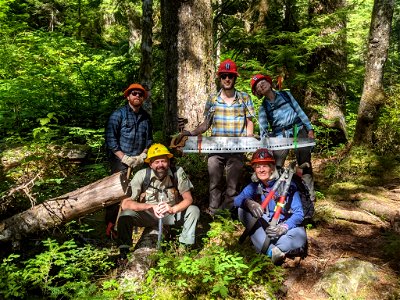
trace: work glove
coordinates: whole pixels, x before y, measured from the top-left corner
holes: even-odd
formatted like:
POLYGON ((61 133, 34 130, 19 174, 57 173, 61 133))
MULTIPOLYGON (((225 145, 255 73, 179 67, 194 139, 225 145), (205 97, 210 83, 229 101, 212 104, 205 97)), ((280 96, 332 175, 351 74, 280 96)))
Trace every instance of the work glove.
POLYGON ((133 168, 140 165, 144 163, 144 159, 148 156, 147 155, 146 153, 141 153, 140 155, 136 156, 132 156, 124 155, 122 159, 121 158, 121 162, 133 168))
POLYGON ((190 136, 192 135, 190 131, 184 130, 176 137, 176 143, 179 144, 183 137, 186 136, 190 136))
POLYGON ((252 215, 253 217, 258 218, 262 217, 263 214, 263 210, 260 204, 253 200, 249 198, 247 199, 246 199, 244 204, 252 215))
POLYGON ((288 226, 285 224, 281 224, 274 226, 270 226, 265 229, 265 231, 268 237, 272 239, 276 239, 283 235, 287 233, 288 229, 288 226))
POLYGON ((186 136, 190 136, 193 135, 189 132, 191 131, 183 130, 178 136, 174 137, 171 141, 170 146, 171 148, 184 147, 185 143, 187 139, 186 136))

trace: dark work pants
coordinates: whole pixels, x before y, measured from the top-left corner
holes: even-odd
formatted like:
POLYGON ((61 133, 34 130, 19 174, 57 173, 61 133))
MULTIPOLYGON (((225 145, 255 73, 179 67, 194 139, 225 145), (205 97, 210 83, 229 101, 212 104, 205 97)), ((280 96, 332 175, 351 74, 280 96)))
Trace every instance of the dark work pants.
POLYGON ((231 154, 225 153, 219 154, 210 154, 208 160, 209 184, 209 208, 211 213, 215 213, 219 209, 229 209, 233 207, 233 201, 235 196, 238 195, 240 186, 240 181, 242 177, 244 164, 244 155, 241 153, 235 153, 231 154), (224 182, 224 175, 226 171, 226 182, 224 182))
MULTIPOLYGON (((313 175, 312 168, 311 159, 312 147, 301 147, 303 148, 294 149, 296 160, 299 167, 304 163, 309 163, 309 167, 303 168, 303 180, 307 186, 309 190, 312 201, 315 201, 315 195, 313 175)), ((273 151, 273 155, 276 162, 276 167, 279 168, 283 167, 287 156, 289 152, 289 148, 284 150, 277 150, 273 151)), ((308 138, 308 133, 305 127, 302 127, 298 134, 298 138, 308 138)))
MULTIPOLYGON (((105 208, 105 221, 106 225, 111 222, 111 223, 115 224, 119 209, 119 203, 115 203, 105 208)), ((117 157, 112 153, 110 156, 109 163, 110 161, 111 174, 114 174, 121 171, 127 170, 127 165, 123 164, 118 157, 117 157)))

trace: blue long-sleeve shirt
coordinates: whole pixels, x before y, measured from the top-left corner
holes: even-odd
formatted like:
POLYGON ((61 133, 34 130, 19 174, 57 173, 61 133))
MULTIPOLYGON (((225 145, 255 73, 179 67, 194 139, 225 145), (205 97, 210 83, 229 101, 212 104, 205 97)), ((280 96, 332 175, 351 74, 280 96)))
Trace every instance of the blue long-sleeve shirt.
MULTIPOLYGON (((296 188, 295 184, 292 182, 285 205, 279 217, 279 223, 285 223, 288 227, 290 229, 300 226, 304 218, 304 214, 299 192, 295 190, 296 188)), ((257 199, 258 187, 260 183, 263 190, 263 194, 261 196, 261 203, 264 201, 266 196, 271 189, 275 181, 269 181, 267 186, 260 182, 253 182, 246 186, 239 195, 235 197, 234 202, 234 206, 244 208, 244 204, 245 200, 249 198, 254 200, 257 199)), ((280 195, 276 193, 276 199, 271 199, 264 215, 270 223, 274 214, 275 207, 280 195)))
POLYGON ((293 135, 293 130, 292 128, 295 124, 300 127, 305 126, 308 132, 313 129, 313 128, 309 119, 289 91, 280 92, 274 91, 275 95, 275 100, 271 102, 264 96, 263 102, 259 109, 259 122, 262 137, 266 136, 270 127, 274 135, 278 137, 283 136, 288 137, 293 135), (286 93, 289 99, 286 100, 282 93, 286 93), (290 99, 290 102, 286 101, 290 99))
POLYGON ((138 113, 135 113, 131 107, 127 104, 113 112, 110 117, 106 129, 105 136, 107 149, 112 152, 121 151, 130 156, 136 156, 143 152, 144 149, 149 148, 153 141, 152 128, 152 123, 149 114, 142 108, 139 109, 138 113))

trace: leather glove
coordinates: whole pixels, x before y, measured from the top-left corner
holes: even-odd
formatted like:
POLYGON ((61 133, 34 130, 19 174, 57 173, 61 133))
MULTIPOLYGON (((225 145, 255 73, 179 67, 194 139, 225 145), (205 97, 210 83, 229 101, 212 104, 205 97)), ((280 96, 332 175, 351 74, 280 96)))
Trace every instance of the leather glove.
POLYGON ((183 130, 179 135, 172 139, 170 145, 170 147, 175 148, 180 147, 184 147, 186 140, 185 141, 184 137, 193 135, 189 132, 191 131, 183 130))
POLYGON ((269 238, 274 239, 278 238, 283 235, 287 233, 288 229, 288 226, 285 224, 281 224, 274 226, 270 226, 265 229, 265 231, 269 238))
POLYGON ((147 155, 146 153, 141 153, 140 155, 136 156, 132 156, 124 155, 122 159, 121 158, 121 162, 133 168, 140 165, 144 163, 144 159, 148 156, 147 155))
POLYGON ((179 143, 184 136, 190 136, 192 135, 190 131, 184 130, 180 133, 179 134, 176 139, 176 142, 179 143))
POLYGON ((246 199, 244 204, 248 209, 250 213, 251 213, 253 217, 258 218, 262 217, 263 213, 263 210, 260 204, 255 201, 251 199, 246 199))

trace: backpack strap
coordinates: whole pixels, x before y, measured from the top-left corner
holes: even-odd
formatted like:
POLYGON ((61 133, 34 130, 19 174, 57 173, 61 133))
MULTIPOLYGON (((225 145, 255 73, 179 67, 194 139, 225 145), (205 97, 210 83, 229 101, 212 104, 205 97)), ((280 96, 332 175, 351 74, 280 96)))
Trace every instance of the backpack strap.
MULTIPOLYGON (((143 193, 150 187, 157 189, 157 188, 151 185, 151 168, 147 167, 149 168, 146 168, 146 172, 145 177, 142 183, 141 188, 141 193, 143 193)), ((173 185, 169 187, 166 187, 166 189, 172 188, 176 188, 177 190, 178 184, 177 168, 174 166, 170 166, 170 168, 173 174, 173 176, 170 176, 173 185)))
POLYGON ((147 167, 146 170, 145 178, 144 179, 141 186, 141 193, 145 192, 150 185, 151 168, 149 167, 147 167))
MULTIPOLYGON (((263 102, 263 106, 266 112, 267 116, 267 118, 271 124, 273 123, 272 112, 280 108, 284 105, 289 104, 293 111, 296 112, 292 100, 287 91, 279 91, 279 93, 285 101, 279 105, 274 107, 274 108, 269 104, 268 100, 264 101, 263 102)), ((301 119, 297 116, 294 121, 293 124, 283 127, 278 127, 272 128, 273 131, 280 130, 287 130, 292 128, 296 125, 298 126, 302 125, 302 123, 301 119)))

